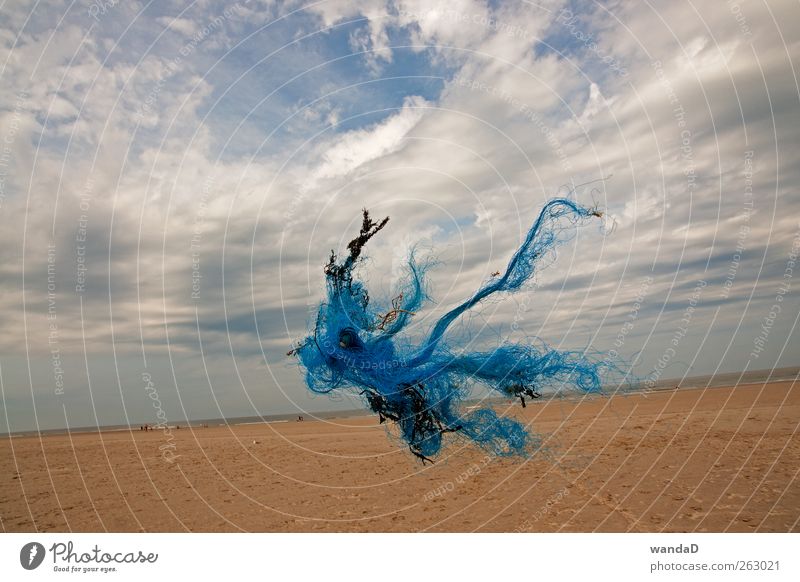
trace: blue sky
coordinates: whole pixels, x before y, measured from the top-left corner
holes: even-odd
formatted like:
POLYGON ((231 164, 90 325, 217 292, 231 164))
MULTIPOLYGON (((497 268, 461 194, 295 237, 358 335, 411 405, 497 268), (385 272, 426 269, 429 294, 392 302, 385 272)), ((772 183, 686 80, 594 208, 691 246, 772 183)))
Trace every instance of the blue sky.
POLYGON ((798 365, 798 287, 790 261, 800 246, 800 159, 797 9, 791 2, 699 6, 675 0, 653 7, 637 2, 358 2, 276 3, 251 0, 233 4, 209 2, 6 2, 0 22, 0 199, 2 431, 104 424, 157 422, 141 377, 151 373, 170 421, 356 407, 356 400, 313 397, 304 389, 300 370, 284 353, 303 334, 322 292, 322 267, 331 248, 342 248, 357 230, 361 207, 392 219, 374 243, 364 273, 376 297, 390 293, 408 249, 415 245, 439 261, 430 274, 434 301, 410 331, 421 336, 436 315, 461 300, 508 260, 544 201, 576 184, 607 178, 574 191, 578 200, 607 209, 607 225, 583 228, 525 293, 486 305, 461 325, 478 343, 507 335, 515 318, 522 323, 511 339, 541 338, 557 346, 620 351, 641 379, 798 365))

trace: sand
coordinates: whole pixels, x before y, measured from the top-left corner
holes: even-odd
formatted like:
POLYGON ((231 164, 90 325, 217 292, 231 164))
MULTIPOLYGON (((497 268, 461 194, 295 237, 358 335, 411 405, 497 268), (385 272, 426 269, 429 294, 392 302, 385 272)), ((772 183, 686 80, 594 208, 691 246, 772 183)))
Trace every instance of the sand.
POLYGON ((115 432, 0 439, 0 515, 3 531, 586 531, 798 531, 800 516, 800 437, 800 385, 783 382, 726 388, 669 390, 637 395, 536 402, 522 410, 517 403, 508 413, 530 422, 546 438, 543 451, 529 459, 492 458, 473 447, 455 441, 433 465, 422 465, 373 417, 173 430, 175 462, 166 462, 159 448, 169 444, 163 432, 115 432))

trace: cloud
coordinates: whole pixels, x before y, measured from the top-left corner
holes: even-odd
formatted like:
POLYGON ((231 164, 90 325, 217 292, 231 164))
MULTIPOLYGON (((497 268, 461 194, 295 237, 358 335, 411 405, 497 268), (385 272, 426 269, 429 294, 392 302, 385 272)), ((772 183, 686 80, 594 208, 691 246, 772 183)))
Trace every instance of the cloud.
MULTIPOLYGON (((562 3, 396 2, 268 5, 244 3, 226 19, 205 3, 180 14, 162 6, 138 15, 122 4, 93 19, 81 7, 40 9, 26 22, 26 7, 14 7, 0 26, 0 179, 0 288, 0 345, 6 394, 26 419, 27 352, 37 368, 37 390, 52 395, 52 348, 59 347, 69 369, 72 398, 87 398, 84 358, 119 358, 134 385, 145 360, 159 363, 164 379, 198 396, 197 409, 215 417, 213 399, 200 386, 219 388, 237 414, 253 413, 250 394, 264 410, 290 409, 293 400, 309 405, 297 370, 285 362, 285 348, 303 334, 322 292, 322 266, 331 247, 340 251, 357 230, 361 207, 392 218, 387 228, 371 243, 363 273, 376 300, 390 292, 407 247, 418 242, 440 261, 430 274, 435 304, 415 318, 412 334, 423 335, 436 315, 458 303, 508 260, 546 198, 573 190, 579 200, 605 208, 617 226, 611 234, 592 227, 582 230, 537 277, 531 294, 483 305, 464 325, 479 343, 502 337, 525 304, 519 336, 539 336, 557 345, 611 347, 647 279, 642 307, 626 340, 643 376, 671 342, 698 281, 707 282, 677 359, 694 363, 697 373, 741 367, 782 283, 798 230, 795 185, 800 180, 798 90, 792 68, 800 45, 789 2, 764 9, 742 4, 743 21, 725 8, 696 6, 696 17, 687 19, 683 5, 594 4, 569 4, 575 20, 566 19, 562 3), (86 265, 84 290, 77 291, 81 265, 86 265), (173 376, 167 354, 181 361, 173 376), (212 361, 207 379, 200 358, 212 361)), ((796 362, 789 316, 776 321, 767 351, 750 367, 796 362)), ((42 408, 43 417, 61 423, 64 413, 55 400, 42 408)), ((103 378, 114 382, 113 370, 100 367, 103 378)), ((793 289, 784 305, 798 305, 793 289)))
POLYGON ((185 37, 191 37, 197 32, 198 28, 196 23, 189 19, 181 18, 160 17, 156 18, 156 22, 174 31, 179 33, 185 37))
POLYGON ((419 96, 410 96, 405 99, 401 110, 372 127, 354 130, 336 136, 335 143, 325 148, 321 154, 322 163, 311 173, 311 182, 314 186, 318 180, 345 176, 365 165, 384 156, 398 152, 402 147, 406 137, 422 118, 427 102, 419 96))

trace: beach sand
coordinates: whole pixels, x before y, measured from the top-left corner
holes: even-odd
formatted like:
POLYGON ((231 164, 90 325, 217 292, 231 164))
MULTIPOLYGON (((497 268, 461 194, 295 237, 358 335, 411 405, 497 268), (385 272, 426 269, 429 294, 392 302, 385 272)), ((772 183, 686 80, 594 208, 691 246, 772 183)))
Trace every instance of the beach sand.
POLYGON ((529 423, 545 439, 542 451, 530 458, 494 458, 456 439, 433 464, 422 465, 373 417, 173 430, 175 462, 166 462, 158 448, 170 443, 164 431, 113 432, 0 439, 0 515, 3 531, 615 531, 799 531, 800 512, 800 385, 781 382, 724 388, 668 390, 636 395, 553 400, 509 408, 508 413, 529 423))

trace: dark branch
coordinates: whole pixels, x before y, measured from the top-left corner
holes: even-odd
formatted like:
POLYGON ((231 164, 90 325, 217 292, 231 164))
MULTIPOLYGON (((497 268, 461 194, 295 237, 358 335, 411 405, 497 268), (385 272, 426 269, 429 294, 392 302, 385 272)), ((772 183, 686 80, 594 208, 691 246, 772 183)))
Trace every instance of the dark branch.
POLYGON ((349 242, 347 246, 349 253, 348 257, 341 264, 337 264, 337 258, 335 253, 332 249, 329 261, 325 267, 324 271, 327 276, 333 280, 337 287, 348 285, 352 282, 352 270, 361 255, 363 248, 370 239, 378 232, 385 227, 389 220, 389 216, 378 222, 372 220, 367 209, 363 209, 363 217, 361 229, 358 236, 349 242))

